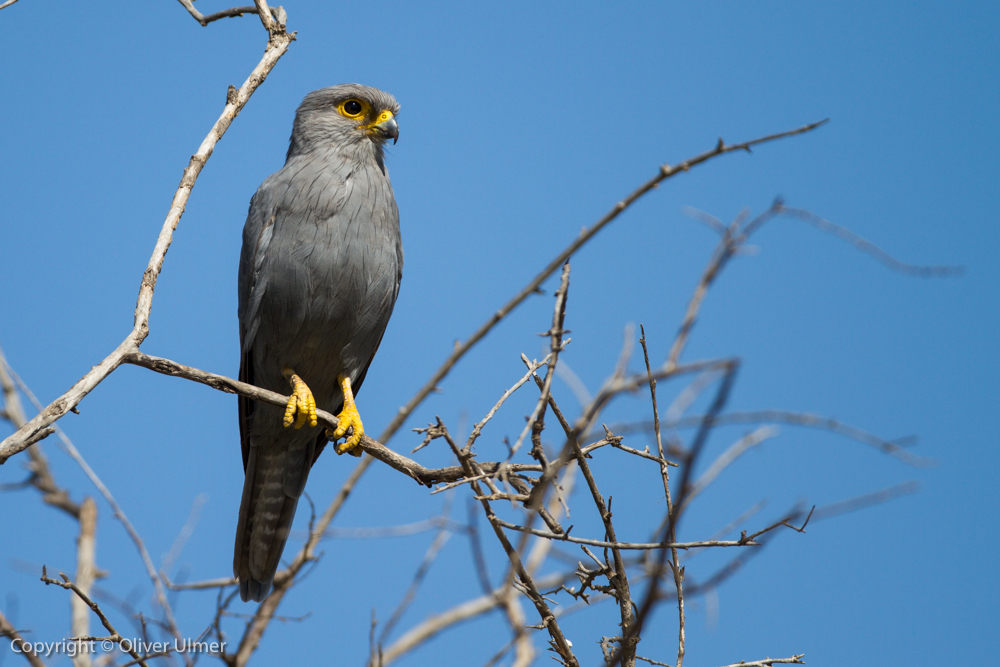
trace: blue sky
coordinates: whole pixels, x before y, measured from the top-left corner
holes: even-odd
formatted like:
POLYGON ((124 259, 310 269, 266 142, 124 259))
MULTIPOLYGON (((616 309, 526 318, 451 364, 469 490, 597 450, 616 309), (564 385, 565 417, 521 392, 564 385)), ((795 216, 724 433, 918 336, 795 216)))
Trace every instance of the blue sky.
MULTIPOLYGON (((913 452, 938 464, 918 469, 826 432, 788 428, 729 469, 684 519, 681 539, 704 538, 765 497, 769 504, 747 527, 760 526, 799 500, 823 505, 916 479, 920 492, 780 536, 708 599, 690 601, 687 664, 705 666, 805 653, 808 664, 925 664, 992 659, 1000 613, 996 567, 1000 298, 998 215, 1000 12, 993 3, 633 3, 503 4, 301 2, 285 5, 298 39, 219 144, 193 191, 157 287, 145 352, 228 375, 237 374, 236 269, 245 210, 258 183, 281 166, 295 108, 309 90, 351 80, 390 90, 401 103, 400 138, 387 157, 400 212, 407 261, 397 309, 358 401, 367 429, 376 435, 449 353, 578 233, 658 169, 709 149, 720 136, 733 143, 830 117, 831 123, 812 133, 712 161, 652 192, 573 258, 567 326, 574 338, 563 358, 593 393, 613 368, 628 323, 644 324, 653 358, 663 360, 716 238, 683 213, 687 205, 731 221, 741 209, 764 210, 778 195, 870 239, 904 262, 965 266, 958 278, 922 279, 893 273, 869 257, 795 220, 776 220, 755 238, 756 254, 734 260, 708 297, 684 359, 739 355, 743 363, 730 409, 780 408, 829 415, 887 438, 918 435, 913 452)), ((60 4, 23 0, 0 12, 4 73, 0 83, 0 286, 0 343, 13 367, 45 402, 57 397, 129 332, 139 281, 184 166, 218 115, 229 83, 239 85, 259 59, 265 39, 256 16, 199 26, 178 3, 60 4)), ((228 576, 242 478, 234 397, 131 367, 113 374, 61 424, 137 524, 155 560, 168 552, 197 497, 208 497, 181 561, 190 580, 228 576)), ((271 625, 256 662, 363 663, 371 610, 387 619, 434 534, 390 539, 326 541, 322 564, 285 601, 282 612, 303 622, 271 625)), ((74 525, 28 491, 0 494, 6 536, 0 543, 0 605, 38 640, 62 637, 69 627, 65 594, 37 582, 36 566, 72 571, 74 525)), ((517 356, 541 357, 553 303, 543 295, 529 300, 465 359, 390 444, 406 452, 419 442, 410 429, 440 416, 458 433, 480 418, 523 370, 517 356)), ((446 500, 375 465, 334 522, 335 527, 392 526, 435 516, 446 500)), ((663 511, 654 470, 607 452, 596 456, 623 535, 644 539, 663 511)), ((479 593, 466 538, 456 534, 444 549, 400 629, 479 593)), ((148 609, 150 588, 131 543, 102 501, 97 562, 111 574, 101 586, 148 609)), ((441 664, 443 655, 466 650, 481 665, 508 637, 501 620, 491 616, 456 629, 399 664, 441 664)), ((565 626, 584 664, 599 664, 598 637, 615 633, 616 612, 608 603, 569 617, 565 626)), ((503 437, 516 438, 536 396, 526 390, 501 412, 478 443, 481 461, 504 455, 503 437)), ((324 454, 311 475, 307 493, 324 508, 356 461, 324 454)), ((675 651, 675 615, 665 606, 642 641, 640 654, 668 662, 675 651)), ((184 593, 174 607, 185 632, 195 636, 209 619, 214 594, 184 593)), ((72 462, 47 441, 55 477, 77 499, 95 491, 72 462)), ((649 400, 639 395, 615 401, 604 418, 609 423, 647 417, 649 400)), ((690 562, 688 577, 706 577, 724 557, 707 553, 690 562)), ((718 429, 706 454, 719 454, 746 429, 718 429)), ((417 455, 424 465, 446 465, 451 456, 436 444, 417 455)), ((598 533, 578 492, 576 531, 598 533)), ((23 479, 17 459, 0 468, 0 484, 23 479)), ((568 386, 557 380, 554 391, 571 412, 579 409, 568 386)), ((499 548, 486 539, 493 578, 503 571, 499 548)), ((454 519, 464 522, 467 491, 454 497, 454 519)), ((664 403, 684 386, 663 384, 664 403)), ((226 5, 200 0, 204 14, 226 5)))

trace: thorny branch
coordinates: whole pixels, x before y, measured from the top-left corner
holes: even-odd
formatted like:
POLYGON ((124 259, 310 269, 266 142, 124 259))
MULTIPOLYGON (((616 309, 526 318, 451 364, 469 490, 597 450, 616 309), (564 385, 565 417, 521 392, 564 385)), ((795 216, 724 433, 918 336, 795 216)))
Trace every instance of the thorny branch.
MULTIPOLYGON (((507 538, 488 500, 484 499, 481 502, 487 517, 511 564, 524 591, 535 607, 551 637, 551 645, 558 655, 562 663, 569 667, 578 667, 578 663, 571 649, 571 645, 563 634, 554 615, 527 571, 519 555, 507 538)), ((443 437, 461 463, 468 476, 475 476, 478 471, 471 452, 459 448, 452 439, 443 423, 438 419, 436 425, 429 427, 436 437, 443 437)), ((484 496, 478 482, 471 482, 473 490, 477 496, 484 496)))
MULTIPOLYGON (((680 566, 677 547, 670 547, 671 567, 677 595, 679 621, 677 662, 675 667, 682 667, 684 657, 686 649, 686 623, 683 590, 684 569, 680 566)), ((665 457, 659 418, 656 390, 657 381, 652 376, 644 327, 640 327, 641 335, 640 340, 649 384, 652 406, 655 438, 659 455, 661 459, 665 457)), ((673 516, 674 510, 669 483, 669 467, 661 464, 661 476, 667 508, 667 521, 673 516)), ((675 522, 666 536, 666 541, 676 542, 675 530, 676 526, 675 522)), ((623 627, 623 633, 627 633, 627 629, 623 627)))
MULTIPOLYGON (((682 452, 685 457, 684 465, 686 469, 680 485, 681 497, 679 502, 683 505, 692 494, 703 488, 727 465, 743 451, 771 434, 769 430, 761 430, 737 443, 727 453, 727 457, 710 468, 708 476, 703 476, 695 486, 689 483, 690 471, 709 431, 723 420, 720 414, 730 387, 736 367, 736 360, 722 360, 688 365, 682 369, 685 373, 709 370, 720 370, 724 372, 723 382, 718 391, 716 401, 709 415, 701 417, 694 425, 700 427, 692 449, 682 452)), ((677 352, 672 362, 668 356, 667 367, 655 370, 648 367, 646 375, 643 379, 648 382, 655 399, 655 383, 657 379, 674 376, 671 370, 681 370, 677 360, 684 341, 689 333, 707 288, 727 259, 724 254, 715 257, 705 280, 688 315, 687 325, 683 327, 679 336, 681 345, 676 346, 677 352)), ((797 512, 749 536, 744 533, 740 540, 728 543, 721 541, 710 541, 712 546, 749 546, 756 543, 753 540, 783 525, 800 531, 803 527, 794 526, 790 522, 798 516, 797 512)), ((571 538, 566 534, 548 533, 505 522, 497 518, 493 523, 495 527, 500 527, 519 530, 554 540, 576 541, 578 538, 571 538)), ((638 385, 637 378, 631 377, 620 381, 618 385, 611 384, 603 399, 605 403, 610 396, 625 390, 634 391, 638 385)), ((665 541, 640 546, 652 549, 659 549, 661 554, 671 547, 683 548, 689 546, 698 546, 693 543, 683 545, 665 541)), ((660 457, 655 457, 647 454, 645 458, 652 458, 659 461, 665 473, 667 465, 658 426, 656 428, 660 457)), ((800 655, 793 658, 759 661, 760 664, 768 664, 790 662, 797 662, 800 655)), ((668 516, 667 533, 673 533, 677 517, 672 514, 668 516)), ((620 445, 620 439, 616 440, 609 435, 607 439, 590 447, 600 446, 605 444, 620 445)), ((488 479, 489 475, 479 473, 465 477, 466 481, 488 479)), ((883 440, 879 445, 882 450, 896 454, 895 448, 883 440)), ((622 544, 615 541, 598 543, 603 547, 623 548, 622 544)), ((648 603, 663 598, 656 595, 655 588, 651 588, 647 598, 648 603)), ((560 421, 568 433, 572 429, 560 414, 560 421)), ((684 572, 672 558, 675 572, 682 576, 684 572)), ((683 643, 680 644, 678 662, 683 660, 683 643)), ((549 406, 558 412, 551 395, 548 401, 549 406)), ((544 387, 544 383, 536 376, 536 381, 540 389, 544 387)), ((734 254, 738 248, 730 247, 725 253, 734 254)), ((434 626, 439 630, 442 626, 443 622, 435 622, 434 626)), ((601 396, 594 402, 599 405, 603 405, 601 396)), ((476 493, 482 498, 494 497, 496 493, 486 497, 481 493, 476 493)), ((683 588, 678 586, 678 597, 680 598, 683 588)), ((658 421, 659 417, 657 410, 653 421, 658 421)), ((610 568, 605 567, 604 572, 613 572, 610 568)), ((642 455, 637 449, 630 452, 642 455)), ((746 240, 746 235, 740 239, 740 243, 746 240)), ((640 614, 640 620, 644 619, 645 614, 640 614)), ((587 448, 580 450, 585 454, 587 448)), ((655 584, 657 577, 652 578, 655 584)), ((738 231, 738 226, 733 230, 738 231)))
MULTIPOLYGON (((550 354, 546 357, 547 371, 538 401, 521 434, 508 455, 508 461, 516 454, 528 433, 532 432, 533 447, 532 456, 545 466, 544 454, 539 441, 541 431, 544 427, 544 416, 551 393, 551 389, 559 354, 569 341, 563 342, 562 337, 565 332, 563 328, 570 275, 570 265, 568 261, 563 264, 561 283, 555 294, 556 302, 552 325, 546 334, 550 336, 550 354)), ((534 369, 529 367, 529 375, 534 375, 534 369)))

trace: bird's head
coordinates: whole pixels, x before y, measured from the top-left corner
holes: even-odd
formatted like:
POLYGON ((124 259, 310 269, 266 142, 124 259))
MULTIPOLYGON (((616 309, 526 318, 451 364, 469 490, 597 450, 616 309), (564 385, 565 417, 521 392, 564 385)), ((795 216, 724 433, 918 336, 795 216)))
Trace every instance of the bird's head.
POLYGON ((297 110, 288 155, 302 154, 317 150, 332 149, 341 152, 380 155, 382 147, 389 138, 396 142, 399 132, 396 117, 400 106, 392 95, 378 89, 358 84, 341 84, 311 92, 305 98, 297 110))

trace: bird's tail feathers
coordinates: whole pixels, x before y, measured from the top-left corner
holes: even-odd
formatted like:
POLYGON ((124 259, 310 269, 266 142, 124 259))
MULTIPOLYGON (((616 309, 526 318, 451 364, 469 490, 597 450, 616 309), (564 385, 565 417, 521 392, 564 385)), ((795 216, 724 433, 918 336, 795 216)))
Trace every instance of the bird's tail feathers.
POLYGON ((262 601, 269 593, 292 525, 299 498, 305 485, 314 455, 315 442, 299 443, 280 442, 267 446, 251 446, 249 455, 237 529, 234 558, 234 575, 239 579, 241 600, 262 601))

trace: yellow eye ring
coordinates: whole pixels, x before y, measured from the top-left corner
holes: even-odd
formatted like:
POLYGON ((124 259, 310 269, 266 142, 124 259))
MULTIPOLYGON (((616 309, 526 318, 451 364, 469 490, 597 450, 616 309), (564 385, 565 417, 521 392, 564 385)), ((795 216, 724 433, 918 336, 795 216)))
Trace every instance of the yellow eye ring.
POLYGON ((348 118, 359 118, 365 114, 367 106, 363 101, 355 99, 349 99, 339 104, 337 108, 339 113, 348 118))

